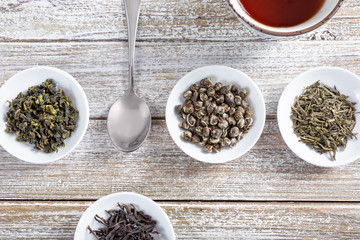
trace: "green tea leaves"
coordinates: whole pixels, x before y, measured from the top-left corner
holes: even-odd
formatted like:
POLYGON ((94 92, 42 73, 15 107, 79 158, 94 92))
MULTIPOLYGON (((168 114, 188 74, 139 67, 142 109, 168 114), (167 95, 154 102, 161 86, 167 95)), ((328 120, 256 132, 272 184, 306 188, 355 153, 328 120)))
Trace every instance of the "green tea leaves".
POLYGON ((293 124, 294 133, 300 138, 300 140, 321 154, 329 152, 332 160, 335 160, 336 153, 339 147, 345 148, 347 144, 348 139, 351 139, 357 135, 352 132, 356 124, 355 113, 356 115, 355 103, 351 102, 346 95, 341 94, 336 88, 332 88, 317 81, 317 82, 305 88, 302 94, 297 98, 295 103, 291 108, 292 113, 291 117, 293 124))
POLYGON ((57 89, 55 84, 52 79, 48 79, 40 85, 30 87, 25 94, 19 93, 17 97, 10 102, 9 100, 9 110, 5 119, 7 126, 5 131, 9 133, 14 133, 18 135, 16 140, 23 142, 28 142, 34 145, 36 149, 46 152, 46 153, 57 152, 60 146, 65 146, 64 140, 71 136, 75 129, 78 116, 78 112, 71 104, 71 99, 66 96, 62 89, 57 89))

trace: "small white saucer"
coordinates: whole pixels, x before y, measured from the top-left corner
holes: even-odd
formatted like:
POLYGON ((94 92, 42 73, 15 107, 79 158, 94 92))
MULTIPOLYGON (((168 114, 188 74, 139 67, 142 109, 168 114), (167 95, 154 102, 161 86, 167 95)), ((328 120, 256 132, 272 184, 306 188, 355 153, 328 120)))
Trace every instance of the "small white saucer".
POLYGON ((86 96, 80 84, 69 74, 57 68, 41 66, 28 69, 20 72, 16 74, 4 83, 0 90, 0 144, 9 153, 18 158, 27 162, 40 164, 52 162, 64 157, 72 151, 81 141, 86 131, 89 120, 89 108, 86 96), (8 100, 11 101, 21 92, 26 92, 27 89, 32 86, 39 85, 49 78, 53 79, 59 88, 63 89, 65 93, 72 101, 73 106, 79 111, 77 126, 71 137, 65 140, 65 147, 60 147, 57 153, 47 153, 34 149, 34 146, 28 143, 16 141, 17 134, 9 134, 5 132, 6 126, 5 120, 9 107, 8 100))
POLYGON ((200 161, 208 163, 224 163, 235 159, 241 156, 250 150, 258 140, 263 130, 266 116, 265 103, 261 92, 255 82, 248 76, 239 70, 225 66, 216 66, 208 66, 199 68, 188 73, 177 83, 171 92, 167 102, 166 111, 166 122, 169 133, 174 141, 181 150, 190 156, 200 161), (198 82, 206 77, 210 77, 213 83, 220 82, 226 85, 235 84, 242 88, 247 89, 249 94, 247 98, 250 104, 250 108, 253 112, 253 116, 254 122, 248 133, 244 135, 243 139, 238 142, 234 147, 222 149, 219 153, 205 153, 199 145, 187 142, 181 139, 181 135, 183 131, 179 126, 180 119, 175 110, 175 105, 183 104, 184 100, 182 96, 183 92, 190 87, 191 84, 198 82))
POLYGON ((122 204, 133 204, 137 210, 142 211, 146 214, 152 217, 152 219, 158 221, 155 230, 160 234, 154 234, 153 236, 155 240, 174 240, 176 239, 173 227, 168 217, 162 208, 156 203, 152 200, 142 195, 134 193, 128 192, 121 192, 108 195, 99 199, 90 206, 87 209, 83 214, 80 219, 77 226, 74 238, 74 240, 85 240, 96 239, 90 233, 88 229, 88 225, 94 230, 104 226, 98 222, 93 218, 97 214, 106 219, 108 214, 104 210, 118 209, 117 203, 122 204))
MULTIPOLYGON (((331 160, 328 154, 320 154, 306 145, 305 143, 299 142, 299 138, 294 133, 292 128, 293 124, 290 118, 291 112, 291 106, 295 103, 295 98, 301 94, 304 88, 314 83, 319 80, 323 83, 331 87, 336 86, 337 90, 342 94, 349 96, 350 101, 358 103, 356 105, 357 112, 359 112, 360 106, 360 79, 354 74, 344 69, 333 67, 320 67, 303 73, 290 82, 283 92, 280 98, 277 111, 277 117, 281 135, 288 146, 297 156, 310 163, 318 166, 327 167, 334 167, 348 164, 360 158, 360 153, 359 140, 354 139, 349 140, 347 146, 343 151, 341 150, 336 153, 336 161, 331 160)), ((354 133, 358 133, 357 138, 359 139, 360 135, 360 114, 356 114, 356 121, 357 123, 353 131, 354 133)))

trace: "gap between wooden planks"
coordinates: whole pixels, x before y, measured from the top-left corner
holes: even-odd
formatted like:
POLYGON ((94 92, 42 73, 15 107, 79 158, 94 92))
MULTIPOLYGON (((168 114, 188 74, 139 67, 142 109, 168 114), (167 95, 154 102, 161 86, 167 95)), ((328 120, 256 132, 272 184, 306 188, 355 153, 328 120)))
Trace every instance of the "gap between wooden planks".
MULTIPOLYGON (((214 203, 200 202, 158 202, 168 215, 173 225, 178 239, 300 239, 358 239, 360 230, 360 203, 270 203, 228 203, 220 202, 214 203)), ((34 235, 38 239, 69 239, 73 237, 78 220, 82 214, 92 202, 75 202, 71 201, 63 202, 43 202, 25 201, 15 202, 1 201, 0 206, 0 223, 0 239, 34 239, 34 235)))

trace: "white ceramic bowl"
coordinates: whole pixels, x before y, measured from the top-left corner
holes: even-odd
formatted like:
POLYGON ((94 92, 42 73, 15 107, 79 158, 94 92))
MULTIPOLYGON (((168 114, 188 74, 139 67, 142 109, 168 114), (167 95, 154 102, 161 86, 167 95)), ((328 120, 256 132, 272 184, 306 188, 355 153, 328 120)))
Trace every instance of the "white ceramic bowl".
MULTIPOLYGON (((328 154, 320 154, 309 147, 303 142, 299 142, 299 138, 294 133, 292 128, 293 124, 290 118, 291 112, 291 106, 295 103, 295 98, 301 94, 304 88, 314 83, 319 80, 323 83, 331 87, 337 86, 335 87, 341 92, 339 93, 347 95, 352 102, 356 102, 356 108, 358 112, 360 108, 360 79, 354 74, 344 69, 333 67, 320 67, 303 73, 290 82, 281 95, 278 106, 277 117, 280 130, 282 136, 288 146, 297 156, 310 163, 318 166, 329 167, 333 167, 348 164, 360 158, 359 140, 353 139, 348 141, 347 148, 343 151, 339 150, 336 154, 336 161, 331 160, 328 154)), ((356 125, 353 132, 360 134, 360 115, 356 113, 356 125)))
POLYGON ((228 4, 236 15, 248 25, 254 29, 258 30, 258 31, 272 35, 279 36, 290 36, 302 34, 313 30, 319 27, 329 20, 337 11, 340 7, 343 1, 344 0, 325 0, 325 2, 321 9, 311 18, 305 22, 301 24, 295 26, 289 27, 272 27, 261 23, 250 17, 250 16, 242 7, 239 0, 227 0, 228 4))
POLYGON ((156 203, 152 200, 142 195, 134 193, 128 192, 123 192, 121 193, 117 193, 111 194, 101 198, 88 207, 81 217, 77 226, 74 238, 74 240, 85 240, 96 239, 90 233, 87 227, 90 226, 94 230, 99 228, 103 226, 93 218, 97 214, 106 219, 108 215, 104 210, 118 209, 117 203, 124 204, 128 204, 132 203, 136 208, 137 210, 142 211, 146 214, 151 216, 153 220, 157 220, 157 225, 154 230, 157 231, 161 234, 153 234, 155 240, 174 240, 176 239, 173 227, 168 217, 162 208, 156 203))
POLYGON ((61 70, 55 68, 42 66, 28 69, 20 72, 16 74, 4 83, 0 90, 0 143, 4 149, 14 156, 22 160, 32 163, 48 163, 62 158, 72 151, 81 141, 86 131, 89 120, 89 108, 86 96, 80 84, 69 74, 61 70), (58 153, 47 153, 34 149, 34 146, 28 143, 16 141, 17 134, 9 134, 5 132, 6 127, 5 118, 9 108, 7 100, 12 101, 21 92, 26 92, 29 87, 39 85, 48 78, 52 78, 59 88, 62 88, 67 96, 72 99, 72 104, 79 112, 77 126, 71 137, 65 140, 65 147, 60 147, 58 153))
POLYGON ((253 147, 261 135, 265 122, 266 115, 265 104, 263 97, 259 89, 253 80, 241 71, 225 66, 205 66, 197 69, 185 75, 175 86, 171 92, 167 102, 166 111, 166 122, 169 133, 174 141, 180 149, 190 156, 198 160, 209 163, 223 163, 237 158, 243 155, 253 147), (254 122, 248 133, 244 135, 243 139, 236 144, 233 148, 224 148, 218 153, 205 153, 201 146, 182 140, 181 135, 183 131, 179 126, 181 119, 175 111, 175 106, 184 103, 184 100, 182 96, 183 92, 189 88, 191 84, 198 82, 205 77, 210 77, 213 83, 220 82, 226 85, 233 84, 237 84, 240 88, 244 88, 248 90, 249 94, 247 98, 250 103, 250 107, 253 112, 253 116, 254 122))

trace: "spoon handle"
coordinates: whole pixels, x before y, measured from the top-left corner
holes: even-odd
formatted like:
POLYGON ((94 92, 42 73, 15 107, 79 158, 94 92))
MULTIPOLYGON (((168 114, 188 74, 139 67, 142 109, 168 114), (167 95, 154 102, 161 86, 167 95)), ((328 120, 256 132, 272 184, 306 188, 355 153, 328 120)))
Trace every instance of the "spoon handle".
POLYGON ((134 64, 135 48, 136 34, 139 16, 140 10, 141 0, 124 0, 125 11, 126 15, 128 32, 129 62, 129 92, 133 92, 133 84, 134 64))

